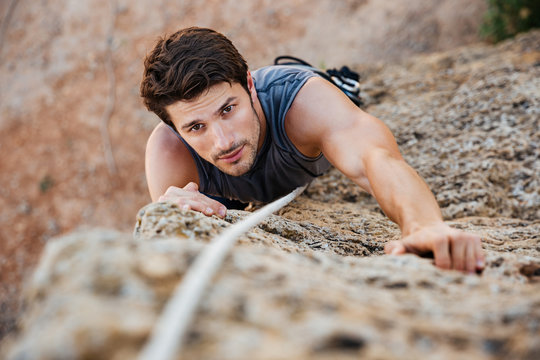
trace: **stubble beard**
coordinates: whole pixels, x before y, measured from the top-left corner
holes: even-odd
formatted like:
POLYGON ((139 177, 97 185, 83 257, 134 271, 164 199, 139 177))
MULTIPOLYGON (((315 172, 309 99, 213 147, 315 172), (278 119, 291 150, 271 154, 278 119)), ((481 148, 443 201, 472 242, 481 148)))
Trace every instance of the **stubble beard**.
POLYGON ((251 102, 251 105, 253 113, 253 120, 256 124, 256 130, 252 137, 235 143, 231 147, 230 149, 223 151, 213 156, 214 163, 217 168, 224 173, 233 176, 241 176, 248 172, 254 164, 257 155, 258 145, 261 129, 260 119, 254 107, 253 102, 251 102), (225 167, 219 164, 219 157, 233 152, 237 150, 244 145, 242 158, 230 164, 229 166, 225 167))

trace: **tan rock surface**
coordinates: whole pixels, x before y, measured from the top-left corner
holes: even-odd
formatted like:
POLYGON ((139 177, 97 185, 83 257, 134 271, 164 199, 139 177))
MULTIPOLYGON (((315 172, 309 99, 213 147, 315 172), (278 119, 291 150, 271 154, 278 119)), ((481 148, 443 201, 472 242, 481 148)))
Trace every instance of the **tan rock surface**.
MULTIPOLYGON (((434 267, 431 260, 412 256, 369 256, 369 249, 377 250, 392 234, 381 215, 351 210, 340 219, 326 204, 300 197, 279 216, 275 216, 241 238, 203 298, 200 310, 191 329, 183 355, 185 359, 325 359, 366 357, 383 359, 398 358, 534 358, 539 354, 540 316, 540 257, 536 249, 525 255, 509 254, 507 248, 516 234, 527 242, 537 236, 540 225, 508 220, 499 223, 497 230, 506 232, 507 240, 500 243, 487 242, 487 268, 482 276, 440 270, 434 267), (343 219, 354 224, 364 223, 362 235, 357 237, 349 256, 343 256, 339 242, 346 242, 343 219), (308 218, 318 213, 313 222, 292 220, 286 214, 301 212, 308 218), (322 234, 321 246, 314 247, 311 232, 322 234), (317 225, 317 216, 329 218, 324 226, 317 225)), ((108 358, 130 358, 139 350, 175 285, 215 230, 227 226, 226 222, 164 204, 150 204, 139 213, 134 239, 125 234, 103 231, 87 231, 56 239, 48 245, 26 293, 29 305, 17 343, 11 349, 7 359, 108 358), (154 213, 164 221, 154 222, 154 213)), ((482 221, 494 222, 483 218, 457 220, 454 225, 482 233, 482 221)), ((232 210, 227 221, 245 216, 245 212, 232 210)))
MULTIPOLYGON (((18 3, 2 36, 0 51, 0 148, 5 155, 0 164, 0 204, 4 210, 0 216, 1 338, 15 324, 17 284, 47 244, 38 268, 25 287, 25 313, 12 337, 2 344, 0 356, 15 359, 101 358, 132 359, 138 353, 166 300, 198 252, 212 236, 247 213, 231 211, 226 221, 183 212, 169 205, 152 205, 139 214, 135 235, 107 230, 88 230, 48 241, 53 236, 82 224, 131 228, 135 211, 148 201, 141 160, 144 141, 156 121, 138 102, 137 91, 143 55, 159 33, 194 24, 214 27, 232 37, 254 67, 268 64, 275 55, 290 51, 319 65, 336 66, 347 62, 363 73, 362 91, 369 112, 383 119, 393 131, 405 157, 427 181, 452 225, 483 235, 488 264, 481 277, 434 269, 429 258, 381 256, 385 241, 399 238, 398 228, 384 217, 374 201, 334 170, 312 184, 305 195, 242 237, 205 296, 186 346, 185 358, 228 359, 303 358, 416 358, 540 359, 540 130, 540 32, 532 32, 496 47, 480 45, 408 60, 398 65, 365 65, 375 60, 395 60, 414 53, 448 49, 473 40, 483 1, 412 1, 398 5, 393 1, 273 1, 254 1, 246 8, 233 1, 169 2, 118 1, 114 12, 105 1, 50 1, 18 3), (105 68, 108 30, 113 19, 116 26, 111 38, 118 99, 109 127, 118 173, 109 173, 103 153, 100 129, 109 81, 105 68)), ((9 2, 0 2, 0 14, 5 15, 9 2)))
POLYGON ((31 273, 48 239, 82 226, 104 226, 127 231, 132 227, 134 213, 149 201, 144 175, 143 157, 145 142, 158 119, 146 111, 138 95, 143 58, 159 35, 192 25, 212 27, 228 35, 247 58, 252 68, 270 64, 275 56, 288 53, 302 57, 316 65, 334 67, 346 64, 355 66, 376 61, 395 61, 414 54, 450 49, 460 45, 478 41, 477 28, 485 8, 485 0, 411 0, 404 2, 389 0, 293 0, 199 0, 46 0, 40 1, 0 0, 0 150, 3 154, 0 164, 0 273, 0 339, 15 326, 18 309, 19 282, 31 273), (112 99, 116 100, 107 123, 106 111, 112 99), (110 143, 110 156, 105 156, 106 143, 110 143))
MULTIPOLYGON (((539 192, 540 32, 532 32, 497 47, 478 46, 420 58, 399 65, 365 68, 364 92, 369 111, 385 119, 394 132, 406 158, 418 169, 433 189, 447 219, 454 226, 483 236, 488 266, 480 276, 436 269, 431 260, 408 255, 398 257, 382 255, 385 242, 399 238, 399 229, 384 216, 374 201, 334 170, 314 182, 301 197, 241 237, 204 296, 182 353, 184 359, 394 359, 438 358, 443 359, 537 359, 540 355, 540 245, 539 192)), ((133 235, 102 230, 84 231, 50 241, 25 293, 27 309, 17 334, 4 345, 8 359, 106 358, 129 359, 138 354, 166 301, 194 259, 212 237, 250 213, 230 210, 225 221, 182 210, 171 204, 150 204, 139 211, 133 235)))

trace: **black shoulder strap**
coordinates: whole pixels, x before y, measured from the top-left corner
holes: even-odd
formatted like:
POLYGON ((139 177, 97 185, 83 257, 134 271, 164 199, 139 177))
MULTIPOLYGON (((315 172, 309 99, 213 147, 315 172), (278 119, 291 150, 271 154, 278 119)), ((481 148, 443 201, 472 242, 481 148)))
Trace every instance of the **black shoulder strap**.
POLYGON ((316 73, 332 83, 336 86, 343 92, 359 107, 363 105, 363 103, 359 96, 360 92, 360 86, 359 81, 360 77, 358 73, 353 71, 345 65, 339 70, 335 69, 331 69, 324 71, 314 67, 310 64, 303 60, 292 56, 285 55, 274 58, 274 65, 284 65, 304 67, 316 73))

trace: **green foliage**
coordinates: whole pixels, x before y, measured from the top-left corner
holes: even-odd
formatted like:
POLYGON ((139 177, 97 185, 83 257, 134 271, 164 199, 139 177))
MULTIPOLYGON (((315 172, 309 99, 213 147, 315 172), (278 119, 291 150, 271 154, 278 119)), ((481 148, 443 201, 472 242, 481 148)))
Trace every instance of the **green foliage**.
POLYGON ((483 23, 481 27, 481 35, 488 40, 495 42, 511 37, 520 32, 526 31, 530 29, 540 27, 540 0, 486 0, 488 4, 488 9, 485 15, 483 23))
POLYGON ((45 193, 54 185, 54 181, 50 175, 45 175, 41 180, 39 184, 39 186, 41 193, 45 193))

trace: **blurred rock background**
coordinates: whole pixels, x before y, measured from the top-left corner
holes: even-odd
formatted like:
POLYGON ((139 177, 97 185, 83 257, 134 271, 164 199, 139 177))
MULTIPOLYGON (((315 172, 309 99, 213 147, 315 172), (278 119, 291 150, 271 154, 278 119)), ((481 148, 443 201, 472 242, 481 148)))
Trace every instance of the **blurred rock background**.
MULTIPOLYGON (((143 157, 146 138, 159 120, 142 106, 138 93, 143 58, 158 36, 191 25, 211 27, 230 37, 253 68, 270 64, 276 55, 293 54, 321 67, 337 67, 346 64, 363 72, 366 77, 376 73, 387 63, 404 62, 412 55, 450 49, 479 41, 478 30, 487 5, 481 0, 413 0, 406 3, 380 0, 312 1, 213 1, 44 0, 40 1, 12 0, 0 2, 0 148, 2 155, 0 162, 0 309, 0 338, 13 329, 19 310, 20 281, 31 272, 44 246, 50 238, 82 226, 103 226, 125 231, 132 230, 137 209, 150 201, 146 188, 143 157)), ((405 81, 396 73, 372 86, 371 96, 375 101, 391 91, 393 82, 405 81)), ((383 119, 392 112, 383 106, 378 114, 383 119)), ((457 211, 449 215, 476 215, 474 211, 457 211)), ((447 69, 453 65, 443 61, 439 67, 447 69)), ((531 210, 525 218, 532 219, 537 215, 531 210)), ((412 145, 412 137, 400 142, 412 145)), ((509 210, 508 217, 518 214, 509 210)))

